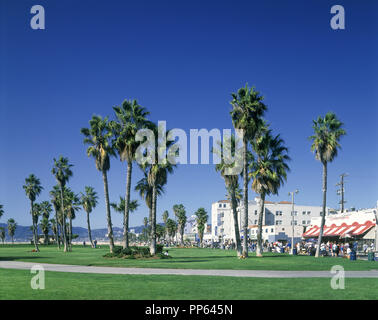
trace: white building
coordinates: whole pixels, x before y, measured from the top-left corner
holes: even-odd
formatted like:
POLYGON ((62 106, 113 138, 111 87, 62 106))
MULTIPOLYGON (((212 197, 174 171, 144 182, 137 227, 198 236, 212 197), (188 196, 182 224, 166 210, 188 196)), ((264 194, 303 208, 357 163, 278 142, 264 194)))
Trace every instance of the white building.
MULTIPOLYGON (((321 206, 294 205, 294 217, 292 214, 292 203, 287 201, 275 202, 265 201, 263 219, 263 224, 262 233, 263 241, 275 242, 276 241, 291 241, 291 237, 293 232, 293 220, 294 222, 294 241, 299 241, 305 229, 311 225, 311 218, 320 217, 322 210, 321 206)), ((230 239, 235 240, 234 221, 231 206, 229 200, 221 200, 212 204, 211 216, 212 226, 212 239, 215 241, 230 239)), ((258 213, 259 207, 257 202, 260 199, 256 198, 255 201, 248 201, 248 226, 249 232, 248 237, 253 240, 257 238, 258 213)), ((237 207, 239 228, 242 239, 243 237, 241 214, 243 211, 243 206, 237 207)))

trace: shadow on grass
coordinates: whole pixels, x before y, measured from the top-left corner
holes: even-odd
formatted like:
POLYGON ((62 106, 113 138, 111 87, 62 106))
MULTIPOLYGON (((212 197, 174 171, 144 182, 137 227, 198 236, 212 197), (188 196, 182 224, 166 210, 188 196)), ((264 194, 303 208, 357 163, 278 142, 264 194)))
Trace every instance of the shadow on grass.
POLYGON ((0 256, 0 261, 14 261, 21 260, 38 259, 48 259, 48 257, 38 256, 16 256, 8 257, 0 256))

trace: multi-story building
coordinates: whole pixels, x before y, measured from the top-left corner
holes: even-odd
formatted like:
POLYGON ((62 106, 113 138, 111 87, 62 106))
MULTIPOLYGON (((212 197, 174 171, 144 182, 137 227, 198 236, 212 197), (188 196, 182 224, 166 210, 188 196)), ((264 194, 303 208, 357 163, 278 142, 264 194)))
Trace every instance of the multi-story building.
MULTIPOLYGON (((311 219, 320 216, 322 211, 322 206, 313 206, 294 204, 294 214, 292 214, 292 203, 287 201, 275 202, 265 201, 263 217, 262 237, 264 241, 274 242, 275 241, 287 241, 291 239, 294 230, 294 240, 299 241, 306 228, 311 225, 311 219)), ((215 241, 230 239, 235 239, 234 222, 230 201, 226 200, 221 200, 212 204, 211 216, 212 226, 212 239, 215 241)), ((260 199, 257 198, 253 201, 248 201, 248 228, 249 232, 248 237, 253 240, 257 238, 259 203, 260 199)), ((242 205, 237 208, 239 231, 243 239, 242 223, 241 218, 243 211, 242 205)))

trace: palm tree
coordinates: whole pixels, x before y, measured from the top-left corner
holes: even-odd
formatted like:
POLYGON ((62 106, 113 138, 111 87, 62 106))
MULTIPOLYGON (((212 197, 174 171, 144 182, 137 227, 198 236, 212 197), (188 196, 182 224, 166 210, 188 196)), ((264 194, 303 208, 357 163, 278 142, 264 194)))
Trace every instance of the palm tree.
POLYGON ((124 215, 123 223, 124 227, 124 231, 123 248, 129 248, 129 243, 128 231, 129 221, 130 199, 131 180, 132 172, 132 167, 136 151, 140 144, 140 142, 136 140, 136 135, 139 129, 147 127, 150 123, 145 118, 150 114, 146 109, 138 104, 136 100, 131 101, 125 100, 120 108, 119 106, 112 108, 114 109, 117 120, 110 123, 115 137, 113 144, 115 150, 117 151, 121 161, 127 161, 126 185, 124 215))
POLYGON ((4 245, 5 237, 5 229, 2 227, 0 227, 0 239, 2 240, 2 244, 4 245))
MULTIPOLYGON (((142 171, 143 169, 144 177, 138 181, 135 187, 135 191, 138 191, 139 195, 145 202, 149 210, 148 224, 149 223, 151 223, 152 211, 152 198, 153 188, 149 185, 148 180, 148 174, 147 167, 146 167, 141 166, 142 171)), ((157 195, 159 196, 163 194, 164 192, 164 186, 162 185, 157 185, 157 195)))
POLYGON ((40 224, 41 230, 44 236, 44 244, 47 245, 48 243, 48 236, 49 230, 51 227, 51 225, 49 219, 52 209, 51 204, 47 201, 42 201, 44 202, 40 203, 40 211, 42 215, 42 219, 40 224))
POLYGON ((110 141, 112 134, 107 116, 103 119, 99 116, 94 115, 89 122, 91 128, 82 128, 81 133, 85 136, 84 140, 84 144, 88 144, 87 153, 88 157, 93 157, 95 160, 96 168, 102 173, 104 188, 107 221, 109 242, 110 244, 110 252, 113 253, 114 246, 112 222, 111 217, 109 195, 107 173, 110 168, 110 156, 115 156, 114 149, 110 141))
POLYGON ((33 238, 35 249, 38 253, 39 252, 37 235, 37 226, 35 222, 34 211, 34 200, 35 202, 37 196, 42 192, 43 188, 41 185, 40 181, 34 174, 30 174, 25 180, 25 185, 23 185, 23 189, 24 189, 26 194, 30 201, 31 205, 31 209, 30 214, 31 212, 32 220, 33 238))
POLYGON ((181 245, 184 245, 184 232, 187 219, 186 215, 186 211, 184 205, 182 204, 177 204, 173 206, 173 210, 177 219, 178 225, 178 229, 180 233, 181 241, 181 245))
POLYGON ((223 145, 221 141, 217 141, 218 148, 213 148, 212 152, 218 155, 220 159, 220 163, 215 165, 215 170, 220 173, 224 180, 228 196, 230 200, 233 214, 234 229, 235 235, 235 240, 237 252, 237 256, 242 256, 242 250, 240 236, 237 207, 239 203, 238 198, 240 198, 239 179, 239 175, 235 174, 228 174, 231 169, 235 168, 235 166, 241 162, 240 159, 235 158, 233 164, 225 158, 229 155, 235 157, 241 153, 237 152, 237 147, 238 141, 233 134, 229 137, 225 137, 223 145))
MULTIPOLYGON (((125 211, 125 207, 127 204, 126 199, 120 196, 119 198, 120 200, 118 204, 116 203, 111 203, 111 206, 115 211, 120 213, 124 215, 125 211)), ((133 200, 129 203, 129 207, 128 212, 131 213, 135 211, 139 206, 139 204, 137 200, 133 200)), ((129 244, 129 240, 127 240, 127 245, 129 244)), ((128 227, 128 222, 127 225, 128 227)))
POLYGON ((49 231, 51 228, 51 222, 48 218, 44 217, 43 217, 40 223, 41 230, 44 236, 44 244, 47 245, 48 245, 49 241, 48 240, 48 235, 49 231))
POLYGON ((343 123, 339 121, 334 113, 328 112, 323 119, 320 115, 316 120, 313 120, 314 135, 310 136, 309 139, 312 140, 311 151, 315 153, 315 158, 321 162, 323 166, 323 206, 321 224, 317 247, 315 256, 318 258, 323 234, 324 225, 325 221, 326 207, 327 179, 327 166, 328 162, 332 162, 338 153, 338 149, 341 148, 339 142, 341 137, 347 133, 342 127, 343 123))
POLYGON ((69 230, 68 235, 68 242, 70 249, 71 251, 72 249, 72 240, 73 236, 72 227, 72 222, 76 217, 75 212, 81 209, 80 207, 81 203, 78 196, 68 188, 66 187, 64 190, 64 210, 67 214, 67 218, 69 219, 68 230, 69 230))
POLYGON ((248 245, 247 241, 248 225, 248 163, 247 159, 248 141, 253 140, 262 122, 262 117, 267 108, 266 105, 262 102, 264 98, 260 94, 254 87, 250 88, 249 89, 247 84, 244 88, 240 88, 237 93, 232 93, 232 102, 231 100, 232 109, 230 113, 234 127, 237 129, 242 130, 243 134, 243 209, 244 213, 243 222, 243 231, 244 235, 243 240, 243 256, 248 257, 248 245))
POLYGON ((167 221, 167 229, 168 235, 172 240, 173 238, 177 232, 177 226, 176 222, 172 219, 169 218, 167 221))
MULTIPOLYGON (((165 227, 167 226, 167 221, 169 217, 169 213, 166 209, 163 213, 162 217, 165 227)), ((167 228, 165 228, 166 232, 167 234, 167 228)))
POLYGON ((12 240, 12 245, 14 242, 14 237, 17 226, 17 224, 14 219, 10 218, 12 219, 8 219, 7 223, 8 223, 7 227, 9 236, 10 236, 12 240))
POLYGON ((289 170, 287 163, 290 159, 287 154, 288 150, 284 145, 284 142, 279 135, 273 136, 271 131, 266 128, 260 134, 252 143, 257 159, 250 164, 250 175, 253 180, 252 185, 252 189, 260 196, 257 241, 256 256, 261 257, 262 255, 262 230, 264 206, 266 195, 277 194, 279 189, 287 179, 287 173, 289 170))
POLYGON ((72 176, 73 174, 71 170, 72 164, 70 164, 68 158, 60 156, 58 160, 54 159, 54 165, 52 169, 52 173, 55 177, 57 181, 60 188, 60 193, 61 199, 60 206, 62 217, 62 230, 64 246, 64 252, 67 252, 69 250, 68 243, 66 225, 66 216, 64 202, 64 188, 66 184, 72 176))
POLYGON ((198 235, 200 239, 200 244, 202 247, 203 242, 203 238, 206 222, 207 224, 208 216, 206 211, 204 208, 200 208, 195 212, 196 218, 196 220, 198 235))
POLYGON ((58 243, 58 224, 56 220, 54 219, 50 219, 51 229, 52 231, 56 242, 58 243))
POLYGON ((56 229, 56 235, 55 233, 57 243, 58 245, 58 249, 60 249, 60 247, 59 226, 61 227, 61 231, 63 229, 62 224, 60 224, 61 219, 59 219, 63 217, 58 217, 60 211, 61 202, 61 198, 60 189, 59 185, 55 185, 51 191, 50 192, 50 196, 51 202, 53 205, 55 213, 56 229))
POLYGON ((88 236, 91 244, 91 247, 94 248, 94 245, 92 240, 90 224, 90 220, 89 215, 96 206, 98 202, 98 197, 93 187, 87 186, 85 186, 85 193, 81 193, 81 204, 83 208, 87 215, 88 236))

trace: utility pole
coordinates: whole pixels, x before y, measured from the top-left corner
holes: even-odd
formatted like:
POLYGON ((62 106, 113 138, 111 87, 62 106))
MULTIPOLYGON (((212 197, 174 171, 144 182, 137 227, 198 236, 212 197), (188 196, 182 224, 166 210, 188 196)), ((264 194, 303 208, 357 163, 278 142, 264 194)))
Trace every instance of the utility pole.
POLYGON ((297 194, 299 192, 297 188, 295 191, 291 192, 289 192, 289 197, 291 194, 292 198, 292 231, 291 248, 291 254, 295 253, 294 252, 294 215, 295 217, 294 210, 294 194, 297 194))
POLYGON ((346 201, 344 199, 344 191, 345 193, 344 184, 345 184, 344 177, 348 176, 348 174, 344 173, 340 175, 341 179, 340 183, 337 183, 336 186, 340 186, 340 189, 336 191, 338 195, 341 195, 341 201, 338 203, 341 204, 341 213, 345 212, 344 211, 344 203, 346 203, 346 201))

